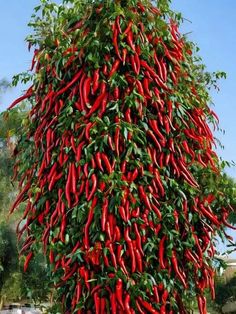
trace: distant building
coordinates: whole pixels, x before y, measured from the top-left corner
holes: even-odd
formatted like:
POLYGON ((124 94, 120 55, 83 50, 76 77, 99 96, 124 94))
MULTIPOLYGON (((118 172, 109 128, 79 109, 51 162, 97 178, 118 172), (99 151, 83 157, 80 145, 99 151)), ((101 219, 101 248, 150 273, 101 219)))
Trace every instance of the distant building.
POLYGON ((227 267, 223 273, 222 276, 225 280, 226 282, 230 280, 231 279, 236 275, 236 259, 225 258, 223 259, 227 265, 227 267))

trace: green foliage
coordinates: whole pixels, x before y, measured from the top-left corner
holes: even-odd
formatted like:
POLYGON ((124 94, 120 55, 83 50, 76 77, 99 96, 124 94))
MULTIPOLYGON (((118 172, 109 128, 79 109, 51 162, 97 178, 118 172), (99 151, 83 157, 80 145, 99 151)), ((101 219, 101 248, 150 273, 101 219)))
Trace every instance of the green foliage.
POLYGON ((13 270, 9 273, 9 277, 5 280, 0 294, 4 300, 7 300, 7 302, 13 302, 20 301, 22 298, 23 297, 22 292, 22 273, 18 271, 13 270))
POLYGON ((16 246, 15 234, 13 230, 8 226, 4 223, 1 223, 0 226, 0 292, 5 282, 9 277, 10 275, 17 267, 18 263, 17 249, 16 246))
POLYGON ((29 108, 27 108, 27 104, 25 103, 21 103, 21 106, 17 106, 19 107, 12 109, 9 113, 9 111, 2 112, 0 115, 0 138, 1 142, 6 144, 7 140, 14 140, 18 135, 21 127, 24 122, 24 118, 26 118, 29 108))
POLYGON ((0 82, 0 95, 2 95, 10 86, 9 82, 5 79, 1 79, 0 82))
POLYGON ((231 278, 228 282, 224 282, 223 280, 218 280, 216 283, 216 297, 215 301, 219 306, 223 306, 226 302, 227 300, 231 299, 235 301, 236 301, 236 277, 231 278))
POLYGON ((22 295, 33 301, 35 305, 39 305, 43 302, 47 301, 48 299, 49 294, 50 290, 48 274, 44 256, 42 254, 38 254, 31 262, 27 271, 27 273, 22 270, 22 295))
MULTIPOLYGON (((41 5, 36 8, 30 24, 35 32, 27 38, 30 46, 35 46, 34 59, 36 71, 30 76, 16 76, 14 82, 31 79, 34 85, 26 95, 31 105, 31 110, 22 127, 16 151, 17 178, 23 183, 19 202, 27 200, 28 238, 33 237, 31 252, 44 251, 50 262, 49 271, 70 312, 80 309, 95 311, 91 288, 102 287, 100 296, 104 297, 110 305, 110 291, 114 292, 120 280, 124 286, 122 298, 131 297, 131 305, 135 310, 139 301, 145 308, 145 300, 155 308, 152 312, 163 309, 165 293, 167 300, 167 310, 182 311, 183 304, 188 307, 193 297, 198 297, 199 303, 203 302, 203 290, 210 288, 213 295, 214 257, 215 236, 224 236, 231 201, 233 197, 228 178, 223 176, 221 162, 214 152, 214 138, 210 126, 217 127, 217 117, 210 108, 212 102, 209 90, 217 87, 216 80, 225 76, 224 72, 208 73, 197 53, 199 49, 177 30, 182 15, 172 13, 169 7, 170 1, 158 1, 158 8, 153 8, 150 1, 74 1, 66 0, 59 6, 47 0, 42 0, 41 5), (155 286, 162 296, 160 303, 153 294, 155 286), (101 84, 101 88, 91 91, 97 83, 101 84), (95 161, 97 153, 104 158, 95 161), (104 207, 108 213, 103 221, 104 207), (133 214, 137 206, 140 214, 133 214), (97 72, 100 79, 93 79, 97 72), (81 292, 77 299, 77 292, 80 288, 81 292)), ((205 312, 205 306, 199 306, 200 312, 205 312)))

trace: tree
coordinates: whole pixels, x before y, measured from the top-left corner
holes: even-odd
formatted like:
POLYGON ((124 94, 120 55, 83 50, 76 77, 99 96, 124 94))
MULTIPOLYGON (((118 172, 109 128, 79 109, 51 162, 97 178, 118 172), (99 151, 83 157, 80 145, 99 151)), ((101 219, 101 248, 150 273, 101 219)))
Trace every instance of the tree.
POLYGON ((2 95, 10 86, 9 82, 5 79, 1 79, 0 82, 0 95, 2 95))
MULTIPOLYGON (((12 157, 12 153, 14 149, 14 141, 20 129, 28 110, 26 103, 22 103, 19 107, 14 109, 10 112, 2 112, 0 115, 0 285, 1 305, 6 301, 17 301, 28 298, 36 303, 47 300, 47 298, 49 291, 48 279, 43 256, 40 252, 36 257, 27 274, 23 272, 23 267, 20 267, 18 260, 19 258, 15 229, 16 222, 12 217, 6 222, 6 216, 9 210, 9 204, 11 203, 16 191, 16 189, 12 183, 13 168, 14 162, 12 157)), ((4 80, 0 80, 0 94, 6 91, 6 89, 10 86, 8 82, 4 80)))
POLYGON ((18 262, 16 244, 15 237, 15 233, 6 225, 2 223, 1 222, 0 229, 0 292, 2 288, 4 284, 4 283, 9 276, 12 271, 16 269, 18 262))
POLYGON ((27 220, 24 229, 27 236, 23 245, 26 255, 25 270, 36 252, 42 248, 48 260, 52 280, 61 296, 64 312, 71 313, 119 312, 136 313, 186 313, 189 299, 196 297, 200 314, 206 313, 205 289, 209 288, 214 299, 215 236, 224 237, 224 231, 231 208, 228 197, 221 188, 223 178, 221 164, 214 150, 214 138, 209 125, 217 128, 217 117, 210 107, 211 102, 209 90, 224 73, 207 73, 197 53, 197 47, 177 31, 182 17, 171 11, 167 0, 159 1, 156 8, 149 0, 89 1, 66 0, 59 6, 46 0, 34 10, 42 12, 42 17, 34 15, 31 24, 35 32, 28 37, 29 47, 35 46, 32 67, 32 86, 11 105, 10 109, 26 98, 32 106, 19 135, 19 140, 16 149, 16 167, 20 184, 20 193, 12 207, 11 213, 24 201, 26 205, 24 216, 27 220))
POLYGON ((35 305, 39 305, 43 302, 47 301, 49 296, 50 290, 49 280, 44 256, 42 254, 38 254, 34 260, 29 266, 28 272, 24 272, 22 267, 22 295, 33 301, 35 305))

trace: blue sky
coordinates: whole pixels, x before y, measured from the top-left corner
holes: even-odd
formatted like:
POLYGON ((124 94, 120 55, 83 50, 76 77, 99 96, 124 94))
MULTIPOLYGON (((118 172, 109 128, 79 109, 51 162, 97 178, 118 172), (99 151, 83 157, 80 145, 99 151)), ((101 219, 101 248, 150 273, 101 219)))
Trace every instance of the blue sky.
MULTIPOLYGON (((222 157, 227 160, 236 160, 236 111, 235 107, 236 79, 236 39, 235 32, 236 10, 236 0, 230 0, 219 1, 213 0, 173 0, 172 7, 176 10, 182 12, 185 18, 191 21, 191 23, 186 21, 183 27, 183 32, 191 32, 190 37, 200 48, 200 54, 209 71, 221 70, 227 72, 227 80, 220 82, 221 91, 217 94, 213 94, 215 109, 220 118, 221 126, 225 131, 225 136, 218 135, 225 146, 224 150, 219 152, 222 157)), ((24 39, 29 32, 27 25, 34 8, 39 2, 38 0, 9 0, 5 1, 1 0, 0 11, 0 36, 1 40, 0 59, 0 78, 7 78, 9 81, 13 75, 29 68, 32 54, 27 51, 27 47, 24 39)), ((19 87, 8 92, 1 100, 0 112, 10 104, 12 100, 21 95, 23 87, 19 87)), ((230 175, 236 178, 236 167, 227 171, 230 175)))
MULTIPOLYGON (((212 94, 215 105, 215 109, 220 119, 220 127, 225 130, 225 135, 217 134, 226 148, 223 150, 218 150, 219 154, 226 160, 236 160, 236 99, 234 94, 236 90, 236 44, 235 27, 234 23, 236 19, 236 1, 232 0, 217 1, 213 0, 173 0, 172 7, 176 10, 181 12, 186 19, 191 21, 191 23, 187 21, 184 23, 183 32, 190 32, 189 37, 192 41, 196 42, 200 50, 200 54, 209 71, 214 71, 221 70, 227 72, 227 79, 219 81, 220 92, 212 94)), ((236 179, 236 166, 226 171, 236 179)))

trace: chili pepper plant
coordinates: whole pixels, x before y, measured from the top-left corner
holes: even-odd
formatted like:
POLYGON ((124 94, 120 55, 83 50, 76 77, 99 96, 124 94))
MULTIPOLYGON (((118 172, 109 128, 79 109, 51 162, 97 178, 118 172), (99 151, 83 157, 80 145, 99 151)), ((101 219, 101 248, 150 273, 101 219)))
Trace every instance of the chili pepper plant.
POLYGON ((210 88, 223 73, 208 74, 197 53, 197 47, 178 31, 182 16, 170 10, 169 1, 158 1, 156 6, 147 0, 107 1, 95 0, 79 1, 65 0, 60 6, 45 0, 37 7, 31 24, 35 32, 27 38, 30 48, 34 48, 31 72, 14 79, 30 80, 32 84, 23 96, 16 100, 9 108, 10 109, 26 98, 31 107, 28 116, 24 121, 15 152, 14 178, 19 181, 20 192, 11 209, 11 213, 24 201, 25 207, 22 219, 17 228, 18 239, 25 238, 21 253, 25 255, 25 271, 32 257, 41 249, 47 258, 52 282, 57 289, 66 313, 187 313, 186 299, 197 298, 200 314, 206 313, 206 300, 203 292, 209 288, 214 299, 214 261, 216 236, 224 237, 224 231, 231 208, 226 197, 211 184, 221 175, 221 163, 215 151, 216 142, 212 130, 218 126, 218 118, 211 108, 210 88))

